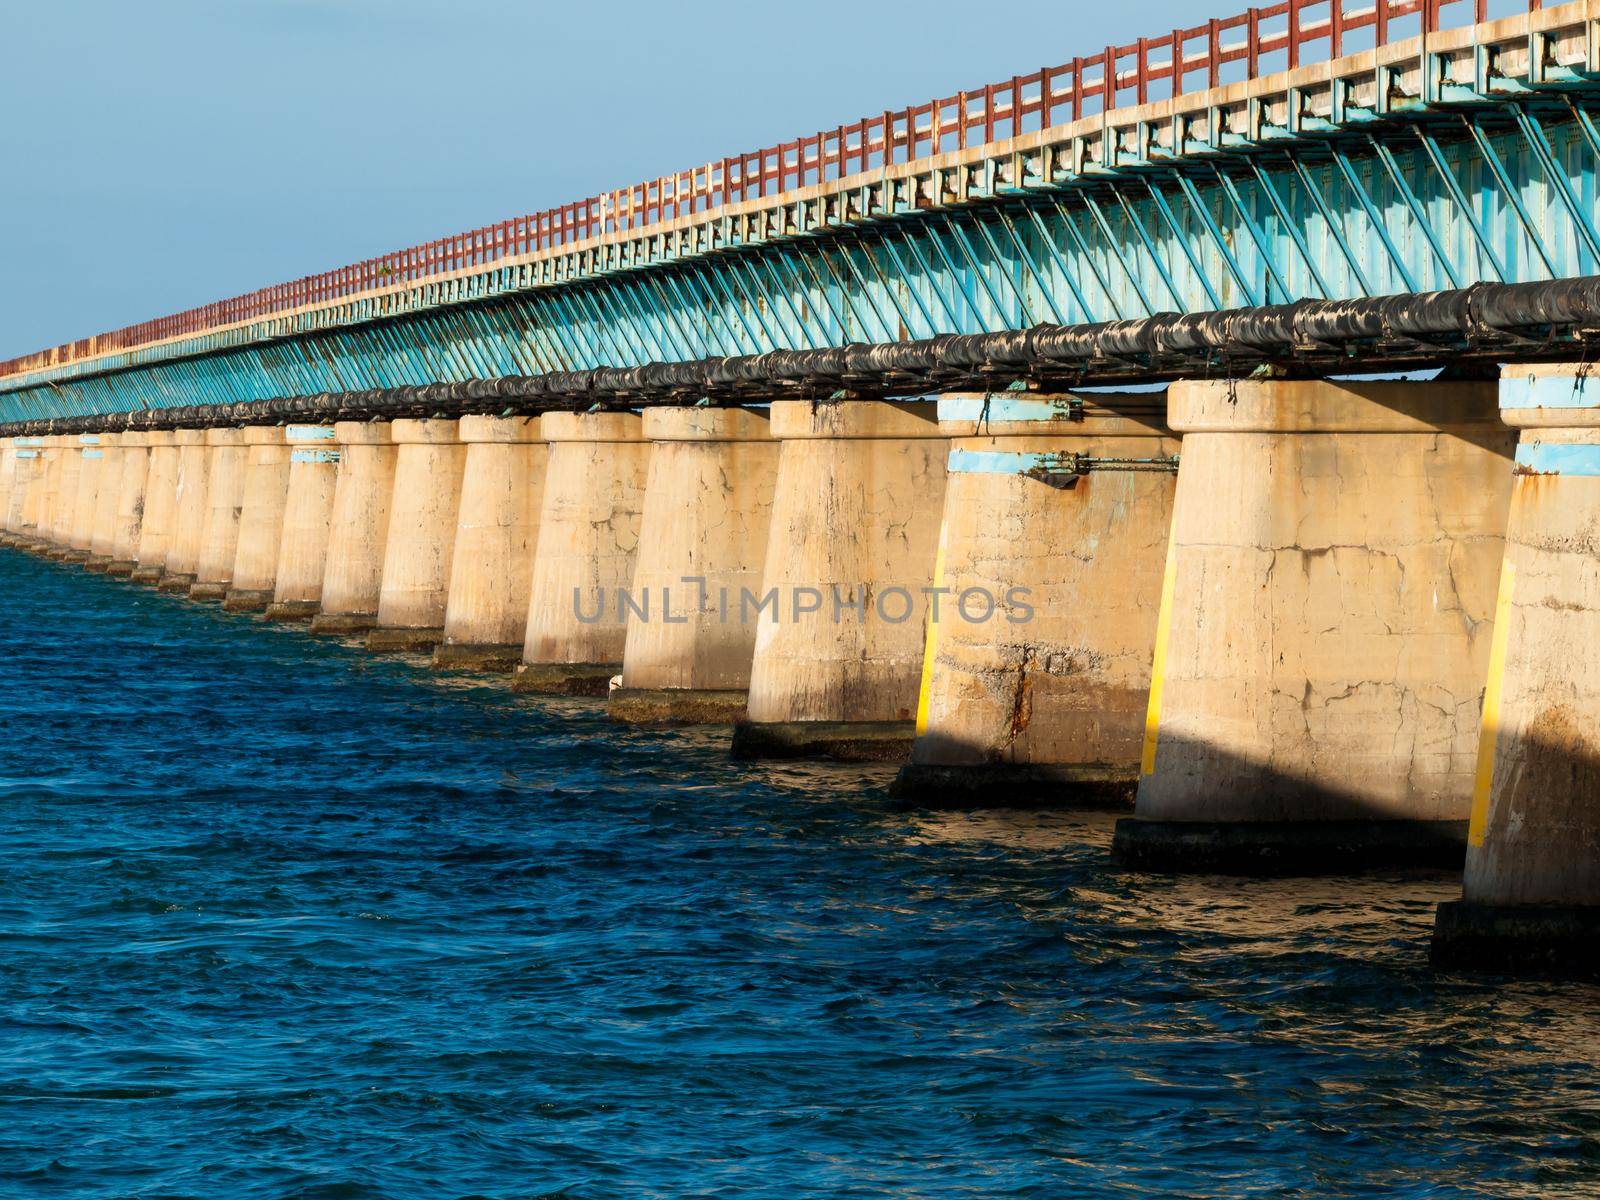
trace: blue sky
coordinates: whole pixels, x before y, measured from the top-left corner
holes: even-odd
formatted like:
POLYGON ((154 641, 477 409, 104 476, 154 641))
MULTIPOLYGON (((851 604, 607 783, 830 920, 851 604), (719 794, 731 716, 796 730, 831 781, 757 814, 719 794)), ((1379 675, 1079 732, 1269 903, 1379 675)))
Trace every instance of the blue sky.
POLYGON ((1243 6, 1243 0, 1203 13, 1172 0, 1085 6, 1061 0, 921 0, 913 6, 822 0, 780 6, 753 2, 546 4, 505 0, 55 0, 6 4, 0 15, 0 163, 0 225, 6 286, 0 290, 0 359, 330 267, 1001 78, 1243 6))

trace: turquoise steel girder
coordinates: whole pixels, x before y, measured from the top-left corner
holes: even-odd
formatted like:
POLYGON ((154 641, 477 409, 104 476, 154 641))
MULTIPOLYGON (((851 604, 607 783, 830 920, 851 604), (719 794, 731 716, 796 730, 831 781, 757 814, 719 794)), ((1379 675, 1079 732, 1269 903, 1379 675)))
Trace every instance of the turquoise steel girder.
POLYGON ((903 204, 889 217, 519 290, 500 291, 490 270, 464 288, 436 284, 432 307, 388 317, 374 301, 355 301, 340 319, 315 311, 285 336, 238 345, 233 331, 54 371, 48 382, 0 388, 0 419, 12 420, 523 374, 1003 330, 1045 321, 1070 324, 1316 298, 1335 299, 1590 274, 1600 271, 1600 230, 1595 221, 1600 139, 1591 93, 1575 88, 1462 104, 1417 105, 1402 113, 1341 113, 1345 120, 1235 143, 1200 156, 1147 157, 1054 185, 1020 189, 931 210, 903 204))

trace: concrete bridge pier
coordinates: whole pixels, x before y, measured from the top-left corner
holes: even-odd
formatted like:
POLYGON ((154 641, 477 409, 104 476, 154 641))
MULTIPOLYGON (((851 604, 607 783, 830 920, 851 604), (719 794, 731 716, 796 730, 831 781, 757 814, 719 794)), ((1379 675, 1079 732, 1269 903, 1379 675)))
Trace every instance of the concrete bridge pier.
POLYGON ((1180 382, 1169 388, 1169 424, 1184 437, 1135 815, 1118 823, 1113 849, 1126 864, 1148 870, 1294 874, 1414 865, 1458 865, 1462 859, 1510 482, 1511 438, 1497 416, 1492 382, 1180 382))
POLYGON ((16 488, 17 472, 17 438, 2 438, 0 442, 0 544, 7 544, 8 534, 3 526, 6 516, 9 512, 11 499, 16 488))
POLYGON ((332 525, 332 515, 341 453, 337 445, 335 426, 296 424, 285 428, 289 459, 281 532, 272 597, 263 614, 269 620, 289 622, 311 621, 319 609, 332 525))
POLYGON ((746 721, 735 726, 732 751, 736 757, 809 757, 889 761, 905 759, 913 738, 927 611, 946 482, 947 442, 939 430, 934 405, 923 403, 777 401, 771 407, 771 428, 781 445, 761 594, 773 600, 758 615, 746 721))
POLYGON ((163 434, 140 431, 128 431, 121 436, 122 465, 108 553, 109 559, 104 568, 106 574, 117 577, 127 577, 134 571, 146 503, 151 447, 163 434))
POLYGON ((291 455, 284 426, 252 426, 244 429, 247 456, 237 543, 229 587, 223 599, 223 609, 232 612, 257 612, 265 610, 273 600, 286 504, 291 455))
POLYGON ((1178 441, 1166 428, 1162 393, 1043 396, 1004 394, 946 396, 939 401, 940 429, 952 439, 934 588, 940 589, 938 621, 929 621, 913 752, 891 787, 891 795, 933 807, 981 804, 1131 807, 1137 783, 1152 658, 1176 476, 1178 441))
POLYGON ((38 509, 44 474, 48 462, 43 437, 19 437, 12 440, 13 472, 13 485, 7 500, 4 525, 7 544, 17 547, 30 547, 37 538, 38 509))
POLYGON ((394 489, 397 446, 393 443, 390 422, 341 421, 334 424, 339 456, 319 610, 309 624, 312 634, 363 634, 376 624, 383 579, 384 554, 390 522, 390 507, 394 489))
POLYGON ((643 413, 643 433, 651 445, 638 553, 630 594, 637 607, 627 618, 620 687, 609 694, 608 713, 615 720, 644 724, 731 723, 745 716, 755 638, 755 622, 739 620, 740 593, 758 594, 766 548, 779 449, 765 415, 745 408, 652 408, 643 413))
POLYGON ((390 435, 397 447, 395 474, 376 623, 366 638, 367 649, 379 652, 430 651, 442 640, 466 450, 459 440, 458 420, 432 418, 393 421, 390 435))
POLYGON ((205 431, 208 463, 204 521, 194 583, 187 592, 192 600, 222 601, 231 585, 234 564, 237 552, 249 452, 244 428, 213 428, 205 431))
POLYGON ((1502 415, 1520 434, 1485 693, 1462 900, 1439 906, 1432 957, 1439 966, 1498 971, 1600 974, 1600 742, 1600 558, 1600 384, 1590 376, 1590 364, 1505 367, 1501 383, 1502 415))
POLYGON ((541 440, 539 416, 466 416, 459 421, 459 440, 467 447, 443 627, 443 640, 434 651, 433 664, 436 668, 511 673, 521 658, 549 447, 541 440))
POLYGON ((174 431, 150 431, 144 435, 148 443, 148 461, 140 523, 131 555, 132 563, 129 578, 135 583, 158 584, 165 565, 174 523, 180 449, 174 431))
POLYGON ((104 435, 103 452, 87 557, 84 564, 87 570, 103 572, 113 560, 118 508, 121 500, 123 471, 127 463, 127 443, 140 437, 136 432, 104 435))
POLYGON ((44 557, 53 559, 68 549, 78 480, 81 472, 81 448, 77 435, 59 435, 53 439, 53 457, 49 467, 40 518, 40 541, 38 552, 44 557))
POLYGON ((522 656, 513 681, 514 691, 530 693, 604 696, 611 678, 621 671, 627 614, 619 602, 618 589, 627 589, 632 581, 648 467, 649 447, 640 417, 629 413, 553 412, 541 416, 541 434, 550 447, 522 656))
POLYGON ((50 556, 62 562, 82 563, 89 559, 101 483, 104 473, 107 449, 115 434, 83 434, 78 437, 78 468, 71 494, 72 500, 70 511, 65 513, 66 523, 60 548, 50 556))
POLYGON ((200 429, 178 429, 173 433, 175 448, 179 451, 174 488, 173 513, 169 543, 157 586, 159 591, 186 595, 196 579, 206 520, 208 487, 212 455, 207 444, 207 431, 200 429))

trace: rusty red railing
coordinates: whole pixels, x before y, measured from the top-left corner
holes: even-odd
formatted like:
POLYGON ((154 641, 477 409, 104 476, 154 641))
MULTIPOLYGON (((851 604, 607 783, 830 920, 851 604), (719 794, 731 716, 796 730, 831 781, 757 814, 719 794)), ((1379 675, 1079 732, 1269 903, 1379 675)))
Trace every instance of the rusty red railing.
MULTIPOLYGON (((1463 25, 1489 20, 1489 0, 1281 0, 1236 16, 1105 49, 1099 54, 857 122, 533 214, 394 252, 355 264, 1 362, 0 376, 51 366, 307 307, 612 234, 627 232, 879 168, 1061 125, 1130 103, 1139 104, 1313 62, 1439 30, 1447 14, 1463 25)), ((1508 0, 1519 11, 1541 9, 1543 0, 1508 0)))

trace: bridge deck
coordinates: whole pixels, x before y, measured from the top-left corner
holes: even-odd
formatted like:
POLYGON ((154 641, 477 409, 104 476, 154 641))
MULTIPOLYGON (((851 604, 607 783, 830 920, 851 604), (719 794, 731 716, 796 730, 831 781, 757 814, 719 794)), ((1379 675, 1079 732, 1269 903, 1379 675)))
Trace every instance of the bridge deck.
POLYGON ((0 365, 0 420, 281 396, 929 337, 1278 303, 1305 297, 1335 299, 1600 273, 1600 234, 1595 221, 1600 129, 1588 106, 1600 65, 1592 0, 1487 20, 1484 0, 1381 0, 1375 5, 1286 2, 981 89, 321 275, 0 365))

